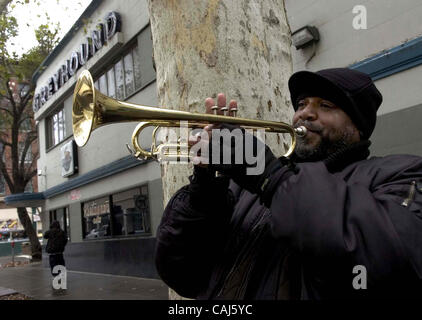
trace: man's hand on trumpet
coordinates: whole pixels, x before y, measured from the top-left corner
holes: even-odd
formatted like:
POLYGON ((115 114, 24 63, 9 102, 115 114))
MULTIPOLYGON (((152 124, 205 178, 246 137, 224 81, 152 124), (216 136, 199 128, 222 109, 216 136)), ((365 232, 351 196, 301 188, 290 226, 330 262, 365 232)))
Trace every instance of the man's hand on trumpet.
MULTIPOLYGON (((237 110, 237 100, 231 100, 227 109, 226 104, 226 97, 223 93, 219 93, 217 97, 217 103, 216 105, 213 98, 207 98, 205 101, 205 108, 207 114, 223 115, 234 116, 234 114, 237 110)), ((199 132, 193 136, 190 136, 189 141, 189 148, 200 142, 203 144, 202 150, 208 148, 208 144, 211 139, 212 135, 212 130, 217 130, 222 128, 222 124, 210 124, 204 127, 202 132, 199 132)), ((207 154, 203 154, 202 155, 200 151, 198 154, 194 154, 192 161, 196 166, 207 168, 211 161, 210 160, 207 154)))
MULTIPOLYGON (((240 186, 254 193, 261 193, 263 185, 271 173, 283 166, 282 162, 277 159, 267 145, 243 128, 236 126, 222 123, 220 124, 211 124, 205 127, 201 133, 190 137, 189 142, 192 151, 201 150, 197 154, 193 154, 193 162, 195 165, 194 175, 206 175, 209 177, 214 177, 217 171, 232 179, 240 186), (200 144, 200 148, 194 148, 200 144)), ((217 105, 212 97, 205 100, 206 113, 213 114, 233 116, 233 111, 237 111, 237 101, 231 100, 228 107, 226 107, 226 96, 220 92, 217 97, 217 105)))

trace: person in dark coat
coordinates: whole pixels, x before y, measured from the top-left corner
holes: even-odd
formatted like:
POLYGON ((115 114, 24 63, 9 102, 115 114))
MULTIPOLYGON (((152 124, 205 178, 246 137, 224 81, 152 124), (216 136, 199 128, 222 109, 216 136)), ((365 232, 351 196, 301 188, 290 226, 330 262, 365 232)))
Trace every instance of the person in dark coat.
POLYGON ((65 263, 63 255, 64 250, 68 240, 67 235, 60 227, 60 223, 57 221, 53 221, 50 226, 50 229, 44 233, 44 238, 48 240, 46 247, 46 251, 49 255, 49 261, 51 269, 52 276, 57 276, 58 273, 53 273, 53 269, 56 265, 60 265, 65 266, 65 263))
MULTIPOLYGON (((306 126, 307 134, 299 140, 293 156, 276 158, 268 147, 264 148, 265 171, 257 175, 246 174, 249 163, 223 165, 211 163, 195 165, 189 184, 175 193, 166 206, 157 234, 155 258, 157 270, 164 282, 182 296, 199 299, 297 299, 301 300, 351 298, 422 298, 422 157, 410 155, 393 155, 369 158, 369 139, 375 127, 377 111, 382 102, 382 96, 368 75, 346 68, 335 68, 313 72, 303 71, 293 74, 289 80, 289 88, 294 109, 293 126, 306 126)), ((219 94, 216 101, 219 108, 226 106, 226 96, 219 94)), ((215 102, 209 97, 205 102, 208 113, 215 102)), ((236 101, 230 101, 229 108, 237 107, 236 101)), ((211 138, 209 145, 226 142, 216 142, 211 138)), ((222 125, 223 128, 234 129, 228 125, 222 125)), ((191 138, 191 145, 199 141, 191 138)))

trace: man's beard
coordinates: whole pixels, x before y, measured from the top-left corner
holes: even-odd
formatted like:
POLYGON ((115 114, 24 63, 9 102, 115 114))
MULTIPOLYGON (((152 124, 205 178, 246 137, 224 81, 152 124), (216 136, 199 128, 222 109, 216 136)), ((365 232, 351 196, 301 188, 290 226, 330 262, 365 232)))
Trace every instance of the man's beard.
POLYGON ((309 162, 320 161, 324 160, 331 154, 340 150, 348 147, 354 143, 353 138, 354 130, 350 127, 346 127, 343 132, 340 133, 340 137, 332 142, 327 136, 320 135, 321 139, 318 145, 314 147, 310 146, 306 144, 306 137, 298 137, 296 147, 294 153, 298 161, 309 162))

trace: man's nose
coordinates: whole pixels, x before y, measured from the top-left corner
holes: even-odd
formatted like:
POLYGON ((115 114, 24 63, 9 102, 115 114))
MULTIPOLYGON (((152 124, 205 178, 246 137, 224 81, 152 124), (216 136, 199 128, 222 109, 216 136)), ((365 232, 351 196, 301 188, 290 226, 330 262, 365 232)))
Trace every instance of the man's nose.
POLYGON ((311 121, 316 120, 318 116, 317 111, 317 107, 314 103, 310 102, 311 103, 307 103, 300 111, 299 109, 299 115, 298 115, 300 119, 305 120, 311 121))

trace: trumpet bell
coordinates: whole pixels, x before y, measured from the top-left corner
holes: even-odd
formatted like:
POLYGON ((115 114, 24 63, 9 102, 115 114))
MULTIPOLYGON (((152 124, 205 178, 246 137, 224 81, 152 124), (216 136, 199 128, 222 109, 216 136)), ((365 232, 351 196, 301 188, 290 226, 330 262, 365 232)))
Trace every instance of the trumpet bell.
POLYGON ((77 145, 81 147, 85 145, 89 139, 92 131, 96 127, 93 127, 95 121, 96 93, 94 82, 90 73, 88 70, 84 70, 79 77, 74 89, 72 115, 74 138, 77 145))

